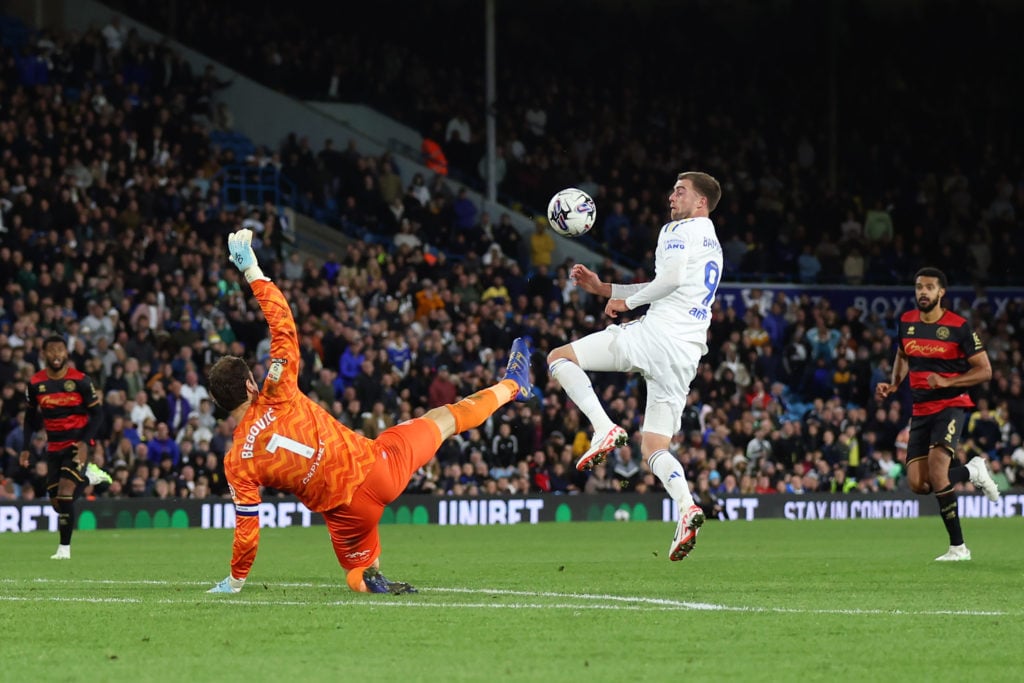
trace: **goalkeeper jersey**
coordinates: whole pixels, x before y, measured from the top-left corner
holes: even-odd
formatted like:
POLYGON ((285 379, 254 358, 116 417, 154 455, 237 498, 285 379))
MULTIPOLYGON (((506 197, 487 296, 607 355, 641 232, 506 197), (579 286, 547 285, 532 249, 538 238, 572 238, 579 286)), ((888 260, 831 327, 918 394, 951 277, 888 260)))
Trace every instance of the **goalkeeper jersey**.
POLYGON ((261 500, 261 487, 268 487, 293 494, 313 512, 322 512, 348 503, 376 460, 378 448, 375 443, 342 425, 328 412, 300 392, 297 382, 300 360, 296 326, 289 306, 277 286, 268 280, 254 280, 252 288, 267 321, 271 332, 270 362, 263 388, 234 431, 232 446, 224 459, 224 468, 236 509, 236 523, 231 574, 236 578, 245 578, 255 557, 259 533, 258 507, 261 500))

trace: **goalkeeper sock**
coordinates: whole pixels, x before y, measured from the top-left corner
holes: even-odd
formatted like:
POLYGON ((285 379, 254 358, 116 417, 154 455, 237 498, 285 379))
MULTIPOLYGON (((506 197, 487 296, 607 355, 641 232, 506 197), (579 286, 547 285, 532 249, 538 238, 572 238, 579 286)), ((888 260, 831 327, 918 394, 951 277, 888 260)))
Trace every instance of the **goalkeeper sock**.
POLYGON ((613 427, 613 423, 605 411, 598 396, 594 391, 590 380, 586 373, 578 364, 564 358, 556 360, 549 366, 550 376, 557 380, 567 395, 587 417, 593 426, 595 433, 605 433, 613 427))
POLYGON ((364 580, 364 571, 366 571, 367 567, 360 567, 348 571, 346 575, 346 582, 351 591, 369 593, 370 591, 364 580))
POLYGON ((501 406, 511 401, 518 391, 518 385, 512 380, 503 380, 497 384, 479 391, 468 397, 454 404, 450 404, 446 406, 452 414, 456 422, 455 433, 460 433, 480 425, 501 406))

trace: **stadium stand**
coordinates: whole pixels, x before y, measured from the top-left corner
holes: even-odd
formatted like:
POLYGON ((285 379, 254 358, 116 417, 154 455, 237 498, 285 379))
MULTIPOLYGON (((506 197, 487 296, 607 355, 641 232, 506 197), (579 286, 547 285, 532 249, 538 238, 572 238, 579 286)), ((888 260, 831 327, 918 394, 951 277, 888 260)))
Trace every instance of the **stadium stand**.
MULTIPOLYGON (((303 345, 302 387, 347 425, 367 432, 423 412, 434 395, 465 395, 494 381, 510 339, 528 334, 541 352, 601 326, 602 304, 568 284, 566 263, 534 270, 518 233, 476 215, 460 229, 456 221, 458 196, 432 178, 396 186, 393 155, 367 156, 355 148, 311 150, 298 133, 283 141, 252 141, 232 131, 217 94, 224 84, 184 68, 170 46, 145 42, 112 21, 80 35, 35 31, 6 16, 0 23, 0 133, 4 141, 0 171, 0 288, 0 388, 5 487, 22 500, 41 494, 37 451, 28 469, 17 464, 23 383, 39 361, 39 340, 52 330, 70 338, 73 358, 103 389, 107 419, 97 454, 116 480, 100 496, 226 495, 220 462, 233 426, 217 416, 199 388, 206 367, 227 350, 250 359, 260 380, 268 352, 264 326, 223 252, 225 234, 243 224, 257 230, 261 260, 294 305, 303 345), (358 236, 316 256, 293 249, 283 217, 284 205, 358 236), (186 422, 173 436, 181 457, 163 458, 170 393, 195 397, 186 422)), ((946 268, 954 281, 1020 285, 1014 259, 1021 239, 1022 179, 1003 146, 978 159, 979 140, 962 146, 959 166, 928 166, 937 159, 906 146, 886 157, 867 144, 842 173, 844 192, 828 189, 820 139, 800 141, 806 122, 775 111, 777 140, 753 118, 700 122, 716 131, 716 139, 690 134, 661 158, 645 157, 656 135, 676 140, 674 123, 638 116, 643 90, 608 93, 621 110, 602 112, 600 125, 636 136, 609 142, 555 106, 546 78, 545 101, 516 103, 523 123, 504 132, 528 150, 501 191, 527 208, 544 199, 549 189, 589 175, 600 206, 623 205, 601 235, 605 272, 625 263, 642 279, 650 247, 616 241, 623 224, 633 236, 652 233, 664 216, 663 195, 678 159, 700 160, 728 181, 733 198, 716 216, 734 278, 749 284, 743 306, 715 305, 710 347, 673 447, 704 497, 733 492, 883 490, 904 487, 895 446, 908 414, 906 396, 875 406, 871 388, 885 375, 892 349, 893 317, 834 308, 805 294, 760 297, 764 282, 900 284, 924 261, 946 268), (552 141, 572 140, 575 158, 553 151, 552 141), (541 109, 550 117, 537 135, 541 109)), ((444 62, 408 76, 406 96, 371 88, 409 48, 385 43, 375 63, 364 44, 344 34, 309 34, 305 40, 274 43, 252 13, 233 13, 231 3, 202 3, 174 33, 243 71, 259 45, 278 67, 256 75, 298 97, 315 97, 331 85, 312 78, 340 56, 369 67, 359 78, 350 71, 338 96, 357 96, 428 134, 466 108, 418 105, 440 78, 457 78, 444 62)), ((510 406, 482 427, 447 442, 410 489, 442 495, 539 491, 586 491, 591 476, 571 467, 588 443, 588 426, 551 383, 529 404, 510 406)), ((1024 306, 1017 300, 968 311, 984 332, 996 372, 980 389, 963 450, 987 453, 1001 486, 1015 486, 1024 460, 1021 338, 1024 306)), ((645 388, 632 377, 597 377, 615 420, 636 435, 645 388)), ((608 464, 609 490, 658 490, 634 440, 608 464)), ((777 85, 727 73, 738 86, 720 94, 721 103, 746 112, 742 99, 777 85)), ((471 184, 478 150, 450 158, 471 184)), ((560 91, 586 111, 600 111, 575 85, 560 91)), ((526 61, 521 78, 534 78, 537 63, 526 61)), ((1012 135, 994 119, 989 135, 1012 135)), ((277 28, 297 20, 282 10, 277 28)))

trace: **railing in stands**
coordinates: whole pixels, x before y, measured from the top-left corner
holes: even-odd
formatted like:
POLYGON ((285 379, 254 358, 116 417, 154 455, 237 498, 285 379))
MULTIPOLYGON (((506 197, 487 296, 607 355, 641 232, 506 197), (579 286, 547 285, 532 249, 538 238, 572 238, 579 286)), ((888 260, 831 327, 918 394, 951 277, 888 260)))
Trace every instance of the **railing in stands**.
POLYGON ((223 167, 214 178, 221 184, 221 199, 225 207, 232 210, 242 203, 254 206, 261 206, 268 200, 276 206, 295 206, 297 198, 295 183, 282 174, 278 169, 272 166, 259 167, 250 165, 237 164, 223 167))

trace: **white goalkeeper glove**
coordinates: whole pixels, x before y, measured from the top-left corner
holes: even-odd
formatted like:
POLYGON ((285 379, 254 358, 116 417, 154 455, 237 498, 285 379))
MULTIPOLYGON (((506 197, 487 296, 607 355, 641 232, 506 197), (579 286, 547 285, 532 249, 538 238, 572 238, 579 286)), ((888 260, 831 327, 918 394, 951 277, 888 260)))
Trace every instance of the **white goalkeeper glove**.
POLYGON ((251 229, 242 229, 229 235, 228 240, 228 245, 231 262, 241 271, 248 282, 252 282, 257 279, 267 279, 258 265, 256 256, 251 246, 252 234, 251 229))
POLYGON ((239 593, 244 585, 246 579, 235 579, 230 575, 224 579, 206 592, 211 593, 230 593, 232 594, 239 593))

